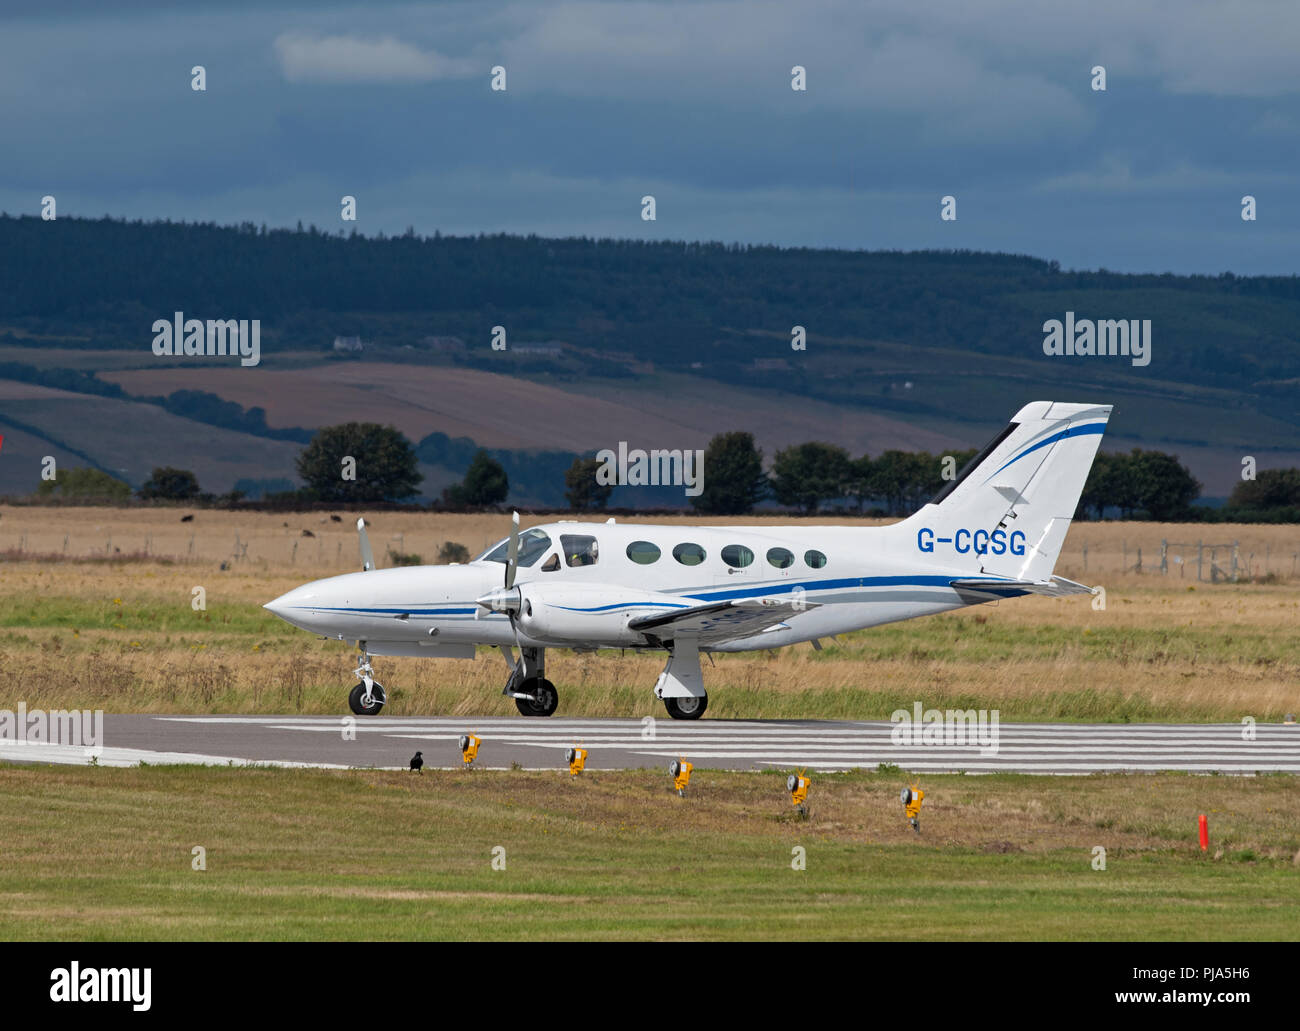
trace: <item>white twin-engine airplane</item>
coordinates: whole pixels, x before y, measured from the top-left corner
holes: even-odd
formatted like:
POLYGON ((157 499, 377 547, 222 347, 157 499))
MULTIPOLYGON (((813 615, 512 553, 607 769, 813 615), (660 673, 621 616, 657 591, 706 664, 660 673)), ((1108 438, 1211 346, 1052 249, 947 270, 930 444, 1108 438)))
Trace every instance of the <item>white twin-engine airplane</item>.
POLYGON ((471 659, 480 645, 499 648, 511 672, 504 688, 524 716, 549 716, 557 710, 558 692, 545 675, 546 648, 664 650, 669 658, 653 689, 674 719, 698 719, 708 706, 699 654, 772 649, 892 622, 1026 594, 1061 595, 1090 592, 1088 587, 1051 575, 1111 410, 1109 406, 1037 401, 1027 405, 934 499, 911 517, 890 526, 685 526, 558 521, 520 531, 516 512, 511 535, 466 565, 407 567, 376 571, 363 520, 358 520, 364 571, 311 582, 264 606, 293 625, 329 638, 356 641, 361 654, 349 703, 354 714, 376 715, 387 701, 383 687, 374 679, 370 656, 418 656, 471 659))

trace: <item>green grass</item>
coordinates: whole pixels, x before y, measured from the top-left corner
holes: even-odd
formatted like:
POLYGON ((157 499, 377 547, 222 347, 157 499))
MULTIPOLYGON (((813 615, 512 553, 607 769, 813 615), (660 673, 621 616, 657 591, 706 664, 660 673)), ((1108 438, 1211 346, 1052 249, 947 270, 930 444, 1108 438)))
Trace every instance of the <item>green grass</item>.
POLYGON ((897 773, 861 773, 814 778, 809 821, 793 819, 780 775, 697 771, 687 798, 675 796, 663 771, 590 772, 573 782, 564 773, 474 772, 385 773, 174 767, 76 769, 0 766, 0 935, 7 939, 599 939, 870 938, 897 939, 1299 939, 1300 872, 1290 859, 1300 842, 1300 785, 1292 778, 1098 777, 1094 778, 928 777, 920 838, 906 828, 897 799, 897 773), (1217 861, 1193 844, 1197 811, 1208 811, 1217 861), (207 871, 191 870, 193 846, 206 848, 207 871), (1105 872, 1090 867, 1096 844, 1109 852, 1105 872), (806 848, 807 869, 790 868, 795 846, 806 848), (506 849, 506 870, 490 866, 495 846, 506 849))

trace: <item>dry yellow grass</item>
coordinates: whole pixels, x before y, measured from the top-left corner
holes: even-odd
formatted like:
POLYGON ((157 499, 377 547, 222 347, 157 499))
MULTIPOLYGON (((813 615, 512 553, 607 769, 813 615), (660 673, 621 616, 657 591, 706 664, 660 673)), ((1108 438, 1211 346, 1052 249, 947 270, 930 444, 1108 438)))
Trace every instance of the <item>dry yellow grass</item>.
MULTIPOLYGON (((1208 584, 1177 576, 1120 571, 1125 540, 1131 552, 1163 537, 1185 539, 1206 528, 1131 524, 1079 524, 1067 542, 1062 573, 1106 587, 1106 608, 1094 611, 1088 598, 1024 598, 853 634, 819 653, 804 645, 774 653, 721 656, 708 672, 711 716, 881 718, 913 701, 1001 708, 1005 719, 1272 719, 1300 710, 1300 582, 1208 584), (1088 541, 1089 573, 1070 567, 1088 541)), ((114 711, 339 711, 352 667, 350 648, 292 630, 259 606, 303 581, 356 568, 355 514, 280 515, 196 510, 194 522, 181 524, 181 509, 0 508, 0 550, 22 546, 28 552, 70 554, 149 551, 179 562, 10 562, 0 585, 0 617, 7 630, 0 652, 10 673, 7 695, 36 704, 97 704, 114 711), (206 613, 189 608, 194 585, 207 590, 206 613)), ((473 661, 380 659, 380 678, 389 687, 390 713, 507 714, 514 706, 499 695, 505 665, 494 652, 473 661)), ((561 689, 561 714, 637 716, 661 713, 650 691, 663 657, 609 652, 586 656, 556 649, 548 657, 548 673, 561 689)), ((389 546, 431 558, 446 539, 478 550, 503 534, 508 522, 501 516, 384 513, 368 514, 377 556, 389 546)), ((1218 536, 1275 557, 1296 546, 1296 527, 1215 527, 1218 536)), ((698 523, 709 520, 675 516, 655 522, 698 523)))

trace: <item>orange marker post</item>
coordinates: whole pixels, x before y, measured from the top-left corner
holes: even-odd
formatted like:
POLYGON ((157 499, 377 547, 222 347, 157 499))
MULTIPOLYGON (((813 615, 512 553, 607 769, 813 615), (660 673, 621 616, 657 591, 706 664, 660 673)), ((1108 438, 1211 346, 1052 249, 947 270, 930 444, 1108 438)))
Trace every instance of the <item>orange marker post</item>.
POLYGON ((1208 826, 1206 814, 1200 814, 1198 822, 1199 826, 1199 841, 1201 850, 1205 852, 1208 848, 1208 826))

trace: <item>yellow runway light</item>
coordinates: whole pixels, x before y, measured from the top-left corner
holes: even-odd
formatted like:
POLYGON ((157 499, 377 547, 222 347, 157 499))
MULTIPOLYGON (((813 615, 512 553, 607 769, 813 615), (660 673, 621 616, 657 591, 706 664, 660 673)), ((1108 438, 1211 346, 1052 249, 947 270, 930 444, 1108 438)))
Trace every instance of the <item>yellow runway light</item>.
POLYGON ((919 835, 919 815, 925 794, 917 785, 913 784, 910 788, 903 788, 901 794, 901 800, 905 808, 905 812, 909 822, 915 832, 919 835))
POLYGON ((811 780, 803 775, 803 770, 796 774, 792 774, 787 778, 786 787, 791 796, 791 801, 801 815, 805 816, 809 813, 805 805, 811 780))
POLYGON ((569 766, 570 775, 575 777, 583 771, 588 754, 587 750, 575 745, 566 752, 566 760, 569 766))
POLYGON ((674 785, 679 796, 683 796, 689 783, 693 766, 683 758, 673 761, 669 768, 674 780, 674 785))
POLYGON ((469 769, 475 761, 482 740, 474 734, 468 734, 460 736, 459 745, 462 754, 463 768, 469 769))

